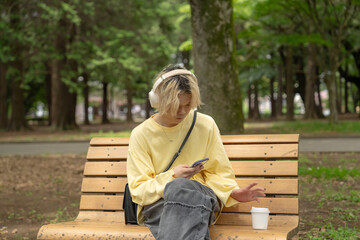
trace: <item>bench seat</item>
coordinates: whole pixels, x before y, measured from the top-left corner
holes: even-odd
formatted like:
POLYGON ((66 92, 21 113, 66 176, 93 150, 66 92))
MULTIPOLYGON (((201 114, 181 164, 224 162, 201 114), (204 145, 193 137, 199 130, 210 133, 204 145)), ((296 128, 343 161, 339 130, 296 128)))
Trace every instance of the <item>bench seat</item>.
MULTIPOLYGON (((243 187, 254 181, 265 189, 266 197, 260 198, 260 202, 240 203, 232 207, 224 209, 215 225, 210 227, 211 239, 289 239, 297 233, 299 224, 298 187, 298 152, 299 134, 271 134, 269 135, 232 135, 222 136, 223 143, 235 173, 239 186, 243 187), (252 207, 267 207, 270 211, 268 230, 253 230, 250 211, 252 207)), ((128 138, 95 138, 91 140, 84 171, 84 176, 81 189, 80 209, 79 216, 73 221, 42 226, 37 235, 37 239, 154 239, 148 228, 144 226, 130 225, 125 225, 122 206, 123 192, 126 181, 126 162, 128 138)))
MULTIPOLYGON (((68 222, 57 224, 48 225, 42 228, 42 231, 46 232, 48 239, 117 239, 154 239, 148 228, 144 226, 124 225, 124 223, 116 222, 81 221, 77 220, 77 221, 68 222)), ((247 239, 251 240, 260 239, 287 239, 290 233, 296 229, 297 225, 287 226, 269 226, 267 230, 256 230, 252 229, 252 226, 239 226, 215 225, 210 227, 211 239, 247 239)), ((42 240, 42 233, 39 232, 38 238, 42 240)))

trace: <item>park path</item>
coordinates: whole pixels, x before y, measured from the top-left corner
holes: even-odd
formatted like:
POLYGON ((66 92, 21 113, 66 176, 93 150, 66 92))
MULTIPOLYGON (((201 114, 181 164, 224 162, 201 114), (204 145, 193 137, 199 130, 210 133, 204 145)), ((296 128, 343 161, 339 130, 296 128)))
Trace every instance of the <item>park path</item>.
MULTIPOLYGON (((16 155, 39 154, 63 154, 70 153, 79 154, 86 153, 88 149, 89 145, 88 141, 84 142, 43 142, 21 143, 0 143, 0 155, 16 155)), ((302 137, 300 141, 299 149, 300 153, 303 152, 360 152, 360 137, 302 137)))

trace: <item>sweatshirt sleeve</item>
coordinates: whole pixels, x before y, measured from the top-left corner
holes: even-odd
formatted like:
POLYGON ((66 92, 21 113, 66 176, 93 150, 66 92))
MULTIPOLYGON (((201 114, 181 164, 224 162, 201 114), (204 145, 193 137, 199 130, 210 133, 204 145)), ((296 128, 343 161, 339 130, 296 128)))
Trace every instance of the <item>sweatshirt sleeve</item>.
POLYGON ((225 151, 221 138, 219 130, 217 126, 214 121, 213 125, 212 134, 209 140, 208 146, 210 155, 210 159, 212 160, 212 164, 207 167, 204 173, 206 181, 206 185, 212 189, 224 205, 227 207, 233 206, 239 202, 232 198, 231 194, 234 189, 240 189, 235 179, 235 175, 232 167, 225 151))
POLYGON ((163 197, 165 185, 169 182, 173 180, 173 170, 171 169, 166 172, 164 172, 157 174, 156 173, 152 163, 151 156, 146 147, 146 143, 139 138, 139 137, 135 132, 130 138, 129 148, 127 160, 127 175, 129 186, 133 201, 138 204, 144 206, 151 204, 163 197))

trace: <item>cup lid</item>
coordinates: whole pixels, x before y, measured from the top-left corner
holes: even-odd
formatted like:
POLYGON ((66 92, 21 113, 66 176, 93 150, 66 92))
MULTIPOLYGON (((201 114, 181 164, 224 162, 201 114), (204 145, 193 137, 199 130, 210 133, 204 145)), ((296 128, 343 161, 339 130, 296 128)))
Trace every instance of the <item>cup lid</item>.
POLYGON ((262 208, 252 207, 251 212, 252 213, 270 213, 269 209, 267 208, 262 208))

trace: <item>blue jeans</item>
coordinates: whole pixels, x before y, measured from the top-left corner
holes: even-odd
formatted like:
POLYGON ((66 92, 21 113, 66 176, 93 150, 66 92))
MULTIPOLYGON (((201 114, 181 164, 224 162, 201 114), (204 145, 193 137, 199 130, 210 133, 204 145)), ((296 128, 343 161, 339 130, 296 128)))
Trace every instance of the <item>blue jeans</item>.
POLYGON ((164 194, 164 198, 154 203, 143 208, 143 214, 145 217, 145 225, 148 226, 155 238, 161 240, 183 240, 210 239, 209 230, 208 226, 215 220, 215 213, 220 211, 220 204, 214 192, 209 188, 196 181, 183 178, 178 178, 168 183, 165 188, 164 194))

